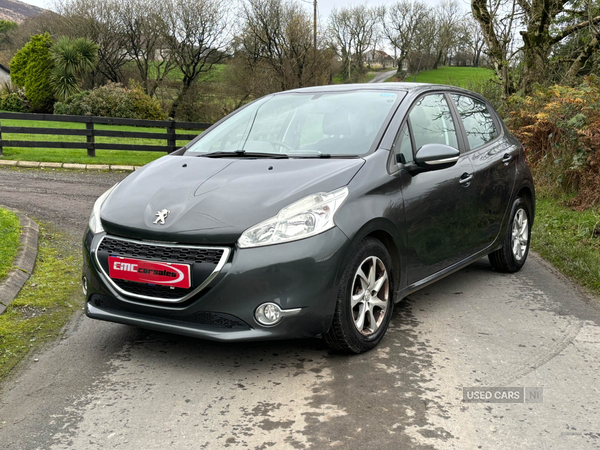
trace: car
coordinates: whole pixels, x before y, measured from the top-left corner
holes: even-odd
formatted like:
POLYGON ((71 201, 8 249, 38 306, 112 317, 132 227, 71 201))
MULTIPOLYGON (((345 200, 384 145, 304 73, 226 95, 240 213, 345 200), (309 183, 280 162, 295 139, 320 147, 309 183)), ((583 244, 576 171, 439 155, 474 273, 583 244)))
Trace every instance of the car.
POLYGON ((413 82, 310 87, 267 95, 226 116, 186 146, 139 169, 97 199, 83 238, 83 286, 86 314, 91 318, 219 341, 233 341, 320 337, 336 350, 351 353, 367 352, 379 343, 387 331, 395 304, 410 294, 488 255, 493 270, 516 273, 524 264, 528 254, 535 209, 535 190, 522 145, 507 129, 490 103, 483 96, 455 87, 413 82))

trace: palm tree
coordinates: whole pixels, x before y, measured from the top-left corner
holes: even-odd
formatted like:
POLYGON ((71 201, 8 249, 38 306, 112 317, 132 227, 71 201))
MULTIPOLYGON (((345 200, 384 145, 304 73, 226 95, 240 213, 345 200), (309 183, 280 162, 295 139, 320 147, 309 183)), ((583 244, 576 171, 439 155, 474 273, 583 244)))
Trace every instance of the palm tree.
POLYGON ((80 91, 80 83, 82 78, 85 74, 90 72, 95 68, 98 49, 98 45, 91 41, 85 38, 72 39, 63 36, 51 47, 50 51, 54 64, 54 68, 51 75, 50 81, 58 100, 63 101, 80 91))

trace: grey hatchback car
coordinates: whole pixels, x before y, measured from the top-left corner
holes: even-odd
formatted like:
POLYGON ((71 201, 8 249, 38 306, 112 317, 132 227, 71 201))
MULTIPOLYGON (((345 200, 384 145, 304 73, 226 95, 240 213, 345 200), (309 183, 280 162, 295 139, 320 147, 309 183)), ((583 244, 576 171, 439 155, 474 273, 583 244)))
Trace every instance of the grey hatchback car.
POLYGON ((83 287, 88 317, 221 341, 322 337, 335 349, 360 354, 381 342, 390 321, 394 304, 417 290, 487 255, 495 271, 518 272, 527 258, 535 206, 534 186, 521 144, 508 131, 488 101, 475 93, 449 86, 403 83, 311 87, 269 95, 253 102, 224 118, 183 148, 140 169, 106 192, 96 201, 84 237, 83 287))

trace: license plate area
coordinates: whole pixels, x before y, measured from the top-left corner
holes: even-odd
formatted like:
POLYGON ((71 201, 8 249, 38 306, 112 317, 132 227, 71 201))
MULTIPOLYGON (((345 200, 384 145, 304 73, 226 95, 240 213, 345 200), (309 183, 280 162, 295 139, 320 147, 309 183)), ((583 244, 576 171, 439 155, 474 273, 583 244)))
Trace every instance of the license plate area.
POLYGON ((114 279, 126 280, 135 282, 188 289, 191 287, 191 278, 190 265, 185 264, 151 261, 110 255, 108 259, 109 271, 109 276, 114 279))

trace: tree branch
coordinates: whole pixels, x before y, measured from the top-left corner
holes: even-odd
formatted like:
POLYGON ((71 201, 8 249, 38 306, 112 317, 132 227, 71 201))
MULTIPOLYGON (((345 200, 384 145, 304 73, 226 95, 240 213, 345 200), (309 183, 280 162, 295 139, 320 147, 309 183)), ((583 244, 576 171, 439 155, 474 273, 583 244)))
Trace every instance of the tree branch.
POLYGON ((596 17, 590 20, 585 21, 575 25, 570 26, 566 28, 559 34, 552 38, 552 45, 559 42, 568 36, 590 25, 594 25, 595 24, 600 23, 600 16, 596 16, 596 17))

